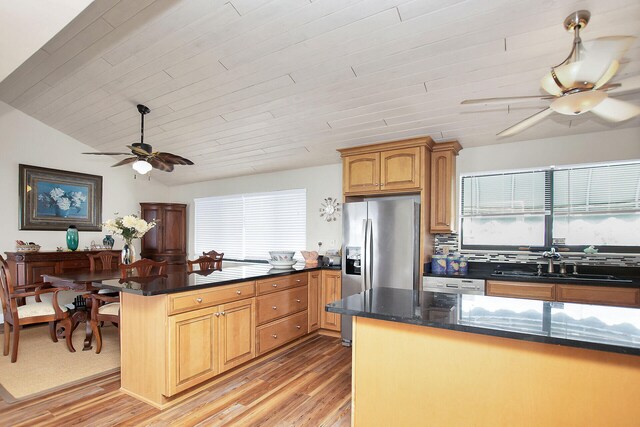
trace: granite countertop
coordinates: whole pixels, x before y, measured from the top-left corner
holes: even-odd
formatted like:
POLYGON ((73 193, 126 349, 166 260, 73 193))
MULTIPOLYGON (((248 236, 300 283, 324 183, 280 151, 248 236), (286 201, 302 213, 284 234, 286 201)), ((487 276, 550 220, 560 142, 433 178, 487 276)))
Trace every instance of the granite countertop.
POLYGON ((226 285, 236 283, 275 277, 285 276, 297 273, 324 269, 333 270, 340 270, 340 267, 310 267, 300 262, 291 269, 276 269, 267 264, 257 264, 225 267, 220 270, 198 271, 189 274, 185 268, 174 269, 161 276, 154 276, 147 278, 117 279, 105 280, 94 282, 93 286, 97 288, 130 293, 146 296, 150 296, 189 291, 226 285))
POLYGON ((563 276, 517 276, 496 274, 495 271, 517 271, 531 273, 535 273, 537 269, 537 264, 490 263, 482 263, 470 262, 467 275, 449 276, 431 273, 430 268, 430 264, 425 264, 425 271, 424 276, 433 277, 453 277, 473 279, 496 280, 519 282, 549 283, 615 287, 625 287, 640 288, 640 268, 634 267, 581 266, 579 268, 581 274, 609 275, 614 276, 620 280, 611 281, 590 279, 586 280, 574 277, 571 273, 563 276))
POLYGON ((336 314, 364 317, 382 320, 514 339, 635 355, 640 356, 640 309, 569 303, 546 302, 534 300, 472 295, 459 295, 391 288, 376 288, 346 298, 327 305, 325 310, 336 314))

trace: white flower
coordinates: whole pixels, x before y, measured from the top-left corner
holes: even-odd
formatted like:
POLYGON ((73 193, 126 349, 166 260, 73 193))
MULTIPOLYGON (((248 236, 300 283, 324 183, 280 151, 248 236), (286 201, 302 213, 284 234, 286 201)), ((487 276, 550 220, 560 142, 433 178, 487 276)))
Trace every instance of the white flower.
POLYGON ((65 197, 62 197, 57 200, 57 206, 62 210, 66 210, 70 209, 71 205, 71 203, 69 199, 65 197))
POLYGON ((131 228, 135 228, 135 227, 137 223, 137 219, 135 216, 130 215, 123 217, 122 224, 124 227, 131 228))
POLYGON ((70 194, 72 201, 73 205, 78 207, 82 205, 82 203, 86 201, 86 196, 84 195, 80 192, 71 192, 70 194))
POLYGON ((61 188, 57 187, 53 189, 52 189, 49 194, 50 194, 51 198, 56 201, 60 198, 65 194, 63 190, 61 188))

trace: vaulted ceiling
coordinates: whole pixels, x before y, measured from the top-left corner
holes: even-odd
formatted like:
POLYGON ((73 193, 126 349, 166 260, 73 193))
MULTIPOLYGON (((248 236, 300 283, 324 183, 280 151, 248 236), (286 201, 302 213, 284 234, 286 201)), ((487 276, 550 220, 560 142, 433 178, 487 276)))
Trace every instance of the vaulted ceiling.
MULTIPOLYGON (((561 27, 565 16, 577 9, 590 9, 593 18, 582 34, 584 40, 607 35, 640 35, 640 4, 635 0, 581 1, 515 0, 311 0, 97 0, 0 84, 0 100, 101 151, 118 151, 139 139, 139 115, 134 105, 142 102, 153 110, 146 117, 145 140, 157 149, 193 159, 197 166, 179 167, 172 173, 155 172, 156 178, 172 184, 339 162, 335 149, 428 134, 437 140, 458 139, 465 147, 640 126, 640 118, 613 125, 589 114, 574 117, 556 115, 512 138, 497 138, 496 133, 548 105, 548 100, 497 106, 460 106, 460 100, 470 98, 540 94, 539 79, 570 52, 572 37, 561 27)), ((640 42, 636 42, 627 53, 615 81, 640 73, 640 42)), ((631 93, 619 98, 640 104, 640 93, 631 93)))

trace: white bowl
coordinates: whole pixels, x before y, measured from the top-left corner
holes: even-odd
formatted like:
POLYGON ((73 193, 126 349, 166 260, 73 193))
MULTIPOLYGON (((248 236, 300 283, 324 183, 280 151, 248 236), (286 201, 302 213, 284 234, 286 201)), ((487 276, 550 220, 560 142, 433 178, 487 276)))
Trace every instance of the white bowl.
POLYGON ((295 265, 297 261, 296 260, 286 261, 279 261, 269 260, 269 262, 274 268, 279 269, 289 269, 293 267, 293 265, 295 265))
POLYGON ((272 261, 292 261, 295 253, 295 251, 270 251, 269 254, 271 258, 272 261))

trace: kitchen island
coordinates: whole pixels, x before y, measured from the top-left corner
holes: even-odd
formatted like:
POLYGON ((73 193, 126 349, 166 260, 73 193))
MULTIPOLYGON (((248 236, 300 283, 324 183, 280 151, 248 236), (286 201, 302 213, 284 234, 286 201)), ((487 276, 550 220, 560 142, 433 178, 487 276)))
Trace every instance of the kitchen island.
POLYGON ((378 288, 329 304, 326 309, 334 313, 353 316, 354 343, 353 352, 352 420, 354 426, 413 425, 456 426, 528 426, 551 425, 574 426, 637 425, 640 411, 640 309, 470 295, 457 295, 386 288, 378 288))
POLYGON ((94 283, 95 287, 120 292, 121 366, 121 390, 160 409, 165 408, 192 395, 233 369, 255 363, 259 356, 276 351, 281 351, 307 338, 320 327, 321 284, 324 277, 339 277, 340 270, 301 266, 287 270, 273 269, 269 264, 255 264, 188 273, 185 268, 174 268, 164 275, 140 278, 104 280, 94 283))

